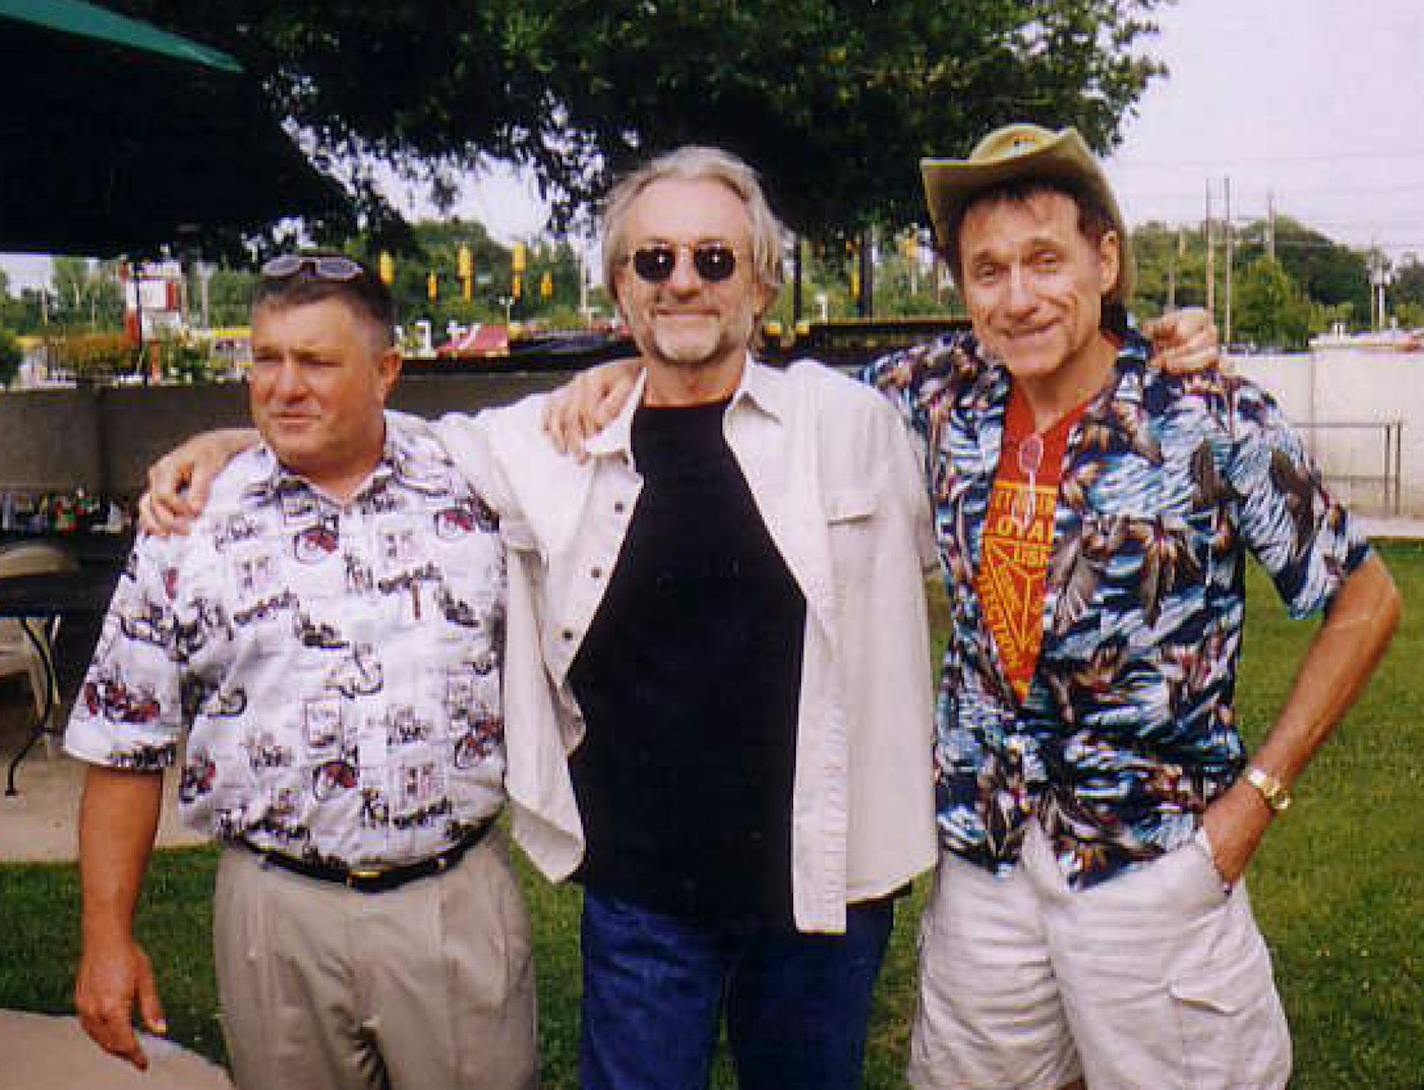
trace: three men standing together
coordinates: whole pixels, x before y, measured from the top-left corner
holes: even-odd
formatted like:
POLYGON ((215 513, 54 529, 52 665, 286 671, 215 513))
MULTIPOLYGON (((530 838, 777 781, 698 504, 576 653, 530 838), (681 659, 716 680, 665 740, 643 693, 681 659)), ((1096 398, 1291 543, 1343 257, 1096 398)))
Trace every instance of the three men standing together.
POLYGON ((502 693, 514 835, 546 875, 585 883, 582 1083, 588 1089, 704 1086, 722 1011, 744 1088, 858 1086, 872 985, 884 952, 895 892, 933 861, 937 812, 942 864, 926 922, 911 1077, 921 1086, 1155 1086, 1202 1054, 1164 1026, 1183 1003, 1207 1045, 1245 1044, 1259 1072, 1196 1085, 1283 1086, 1289 1055, 1263 949, 1237 879, 1283 794, 1359 688, 1386 643, 1399 607, 1388 577, 1323 490, 1267 396, 1222 375, 1171 376, 1146 366, 1147 345, 1112 319, 1127 290, 1126 234, 1110 190, 1076 135, 1020 126, 991 135, 966 163, 926 164, 931 213, 969 308, 975 331, 880 362, 865 375, 886 397, 810 363, 772 372, 747 352, 780 279, 779 230, 751 170, 724 152, 687 148, 649 164, 615 190, 606 211, 606 279, 644 356, 645 372, 584 463, 558 456, 539 432, 543 399, 435 425, 457 468, 498 515, 509 575, 502 693), (1331 608, 1296 690, 1248 773, 1230 702, 1247 546, 1259 555, 1297 611, 1331 608), (932 761, 923 572, 933 561, 930 503, 953 614, 932 761), (1231 1001, 1204 992, 1221 979, 1231 1001))

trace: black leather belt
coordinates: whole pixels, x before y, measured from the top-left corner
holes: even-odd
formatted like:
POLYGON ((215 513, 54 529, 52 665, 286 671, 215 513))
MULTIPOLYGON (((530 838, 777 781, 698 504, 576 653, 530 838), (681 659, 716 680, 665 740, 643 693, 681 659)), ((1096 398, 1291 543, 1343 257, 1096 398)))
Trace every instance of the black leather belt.
POLYGON ((301 859, 257 847, 242 839, 237 842, 258 856, 264 863, 301 876, 340 885, 361 893, 376 893, 394 889, 415 880, 440 874, 451 868, 484 839, 494 825, 494 820, 490 819, 450 848, 418 862, 388 866, 349 866, 324 864, 301 859))

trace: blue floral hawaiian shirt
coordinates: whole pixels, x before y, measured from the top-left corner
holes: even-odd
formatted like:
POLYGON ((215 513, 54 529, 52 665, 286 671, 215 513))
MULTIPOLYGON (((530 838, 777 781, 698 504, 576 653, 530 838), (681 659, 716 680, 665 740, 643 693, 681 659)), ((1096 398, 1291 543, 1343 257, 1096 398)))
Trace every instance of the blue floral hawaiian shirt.
POLYGON ((1083 889, 1155 858, 1191 839, 1205 807, 1232 785, 1246 762, 1232 701, 1244 619, 1244 569, 1247 550, 1262 564, 1294 617, 1323 610, 1348 575, 1367 557, 1368 546, 1344 509, 1334 502, 1270 394, 1248 381, 1215 371, 1175 376, 1147 366, 1147 343, 1130 335, 1119 352, 1114 374, 1074 428, 1065 451, 1043 607, 1044 636, 1036 673, 1022 704, 1003 674, 976 589, 982 531, 997 468, 1011 381, 1005 368, 981 358, 973 334, 959 333, 878 360, 861 376, 891 397, 926 446, 928 478, 953 622, 938 701, 935 756, 937 821, 943 847, 999 873, 1014 867, 1030 817, 1039 817, 1070 886, 1083 889))

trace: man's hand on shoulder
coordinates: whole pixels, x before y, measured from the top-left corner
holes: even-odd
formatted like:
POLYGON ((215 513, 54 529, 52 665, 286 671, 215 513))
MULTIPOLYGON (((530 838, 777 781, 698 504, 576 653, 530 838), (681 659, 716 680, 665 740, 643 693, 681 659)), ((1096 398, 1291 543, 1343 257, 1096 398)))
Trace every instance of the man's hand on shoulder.
POLYGON ((148 471, 148 488, 139 501, 139 519, 141 528, 148 533, 161 537, 187 533, 192 523, 205 508, 212 483, 234 456, 257 444, 258 433, 249 427, 210 431, 193 437, 155 462, 148 471))
POLYGON ((1179 311, 1172 311, 1144 324, 1143 332, 1152 341, 1153 351, 1152 362, 1166 371, 1176 374, 1200 371, 1219 365, 1220 357, 1217 328, 1210 314, 1202 308, 1187 308, 1179 311))
POLYGON ((566 384, 550 393, 544 409, 543 428, 559 453, 571 455, 581 464, 587 460, 586 441, 609 424, 620 412, 631 394, 643 367, 641 358, 613 361, 582 371, 566 384))

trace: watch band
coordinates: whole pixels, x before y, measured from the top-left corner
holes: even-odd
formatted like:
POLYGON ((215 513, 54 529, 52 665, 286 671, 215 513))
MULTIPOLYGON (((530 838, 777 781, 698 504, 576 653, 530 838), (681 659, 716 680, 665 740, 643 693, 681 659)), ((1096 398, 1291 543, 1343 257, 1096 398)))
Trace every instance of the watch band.
POLYGON ((1261 794, 1270 809, 1276 813, 1282 813, 1291 806, 1293 799, 1292 793, 1278 778, 1254 765, 1248 767, 1245 774, 1246 781, 1261 794))

